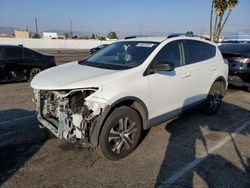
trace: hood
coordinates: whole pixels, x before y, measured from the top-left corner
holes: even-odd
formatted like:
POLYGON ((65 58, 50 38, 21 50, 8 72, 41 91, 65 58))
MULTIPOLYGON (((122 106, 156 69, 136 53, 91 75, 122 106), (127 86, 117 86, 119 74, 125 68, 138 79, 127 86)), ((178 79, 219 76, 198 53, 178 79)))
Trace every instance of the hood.
POLYGON ((43 71, 39 73, 39 74, 35 76, 31 83, 31 87, 35 89, 46 90, 54 90, 73 89, 89 87, 99 87, 102 82, 109 79, 114 76, 115 72, 116 73, 120 71, 99 68, 82 65, 78 64, 78 62, 71 62, 73 63, 69 63, 51 68, 43 71))

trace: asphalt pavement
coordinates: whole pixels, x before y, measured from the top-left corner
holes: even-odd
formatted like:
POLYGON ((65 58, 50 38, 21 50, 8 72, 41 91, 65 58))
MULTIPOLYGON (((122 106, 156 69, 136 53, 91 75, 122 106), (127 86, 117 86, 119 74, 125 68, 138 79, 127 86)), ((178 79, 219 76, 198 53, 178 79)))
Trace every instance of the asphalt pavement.
POLYGON ((210 116, 203 114, 201 110, 195 110, 151 129, 136 150, 127 157, 119 161, 107 161, 99 157, 95 151, 91 149, 80 148, 63 140, 57 139, 45 129, 39 128, 34 111, 35 107, 32 102, 33 92, 28 82, 3 84, 0 86, 0 187, 7 187, 130 187, 228 187, 250 187, 250 94, 242 88, 232 88, 228 90, 220 110, 217 114, 210 116))

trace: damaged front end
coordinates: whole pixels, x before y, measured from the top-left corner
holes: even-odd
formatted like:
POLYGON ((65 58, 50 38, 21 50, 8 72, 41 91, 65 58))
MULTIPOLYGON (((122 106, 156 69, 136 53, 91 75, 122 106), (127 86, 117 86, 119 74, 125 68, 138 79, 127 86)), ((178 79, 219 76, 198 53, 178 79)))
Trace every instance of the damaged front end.
POLYGON ((93 123, 95 119, 99 116, 108 105, 108 101, 103 101, 93 100, 92 94, 96 92, 99 88, 88 88, 86 89, 79 89, 68 91, 61 91, 39 90, 35 90, 35 95, 37 104, 36 108, 38 119, 42 125, 42 127, 46 127, 48 129, 57 137, 61 139, 63 138, 71 142, 80 141, 82 144, 87 146, 91 144, 90 141, 91 134, 94 127, 93 123))

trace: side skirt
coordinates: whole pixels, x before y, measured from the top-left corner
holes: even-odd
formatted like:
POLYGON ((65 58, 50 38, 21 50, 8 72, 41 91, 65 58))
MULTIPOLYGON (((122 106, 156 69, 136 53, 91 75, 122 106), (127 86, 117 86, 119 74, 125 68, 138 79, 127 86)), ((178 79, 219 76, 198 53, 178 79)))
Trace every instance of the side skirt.
POLYGON ((179 116, 184 113, 189 112, 191 110, 203 107, 205 103, 208 100, 204 99, 203 100, 196 102, 193 104, 188 105, 183 107, 164 114, 151 119, 147 121, 146 125, 144 129, 148 129, 158 125, 179 116))

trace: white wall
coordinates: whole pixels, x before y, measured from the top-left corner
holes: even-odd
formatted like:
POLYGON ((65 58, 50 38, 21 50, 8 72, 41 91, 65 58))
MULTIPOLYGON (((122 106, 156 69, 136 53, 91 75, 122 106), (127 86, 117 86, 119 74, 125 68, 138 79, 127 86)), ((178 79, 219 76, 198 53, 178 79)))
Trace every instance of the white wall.
POLYGON ((109 41, 91 40, 74 40, 68 39, 70 40, 56 39, 29 39, 9 38, 0 38, 0 46, 1 44, 16 45, 23 45, 24 47, 36 49, 89 49, 97 46, 104 43, 109 44, 115 41, 111 40, 109 41))

